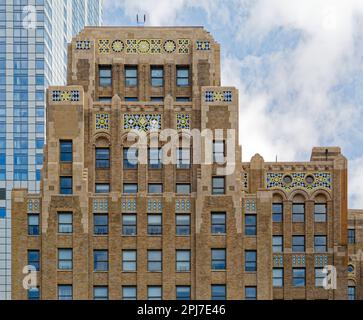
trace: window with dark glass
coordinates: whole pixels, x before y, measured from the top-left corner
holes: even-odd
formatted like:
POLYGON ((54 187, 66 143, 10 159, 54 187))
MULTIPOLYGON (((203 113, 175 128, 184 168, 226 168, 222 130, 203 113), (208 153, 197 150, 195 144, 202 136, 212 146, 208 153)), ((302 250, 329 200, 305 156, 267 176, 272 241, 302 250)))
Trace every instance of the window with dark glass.
POLYGON ((72 249, 58 249, 58 269, 61 270, 72 270, 73 266, 73 253, 72 249))
POLYGON ((188 148, 179 148, 176 150, 177 154, 177 168, 180 169, 189 169, 191 161, 190 160, 190 149, 188 148))
POLYGON ((138 153, 136 148, 124 148, 123 151, 123 165, 124 169, 137 169, 138 163, 138 153))
POLYGON ((212 194, 217 195, 221 194, 225 194, 225 177, 213 177, 212 180, 212 194))
POLYGON ((190 215, 188 214, 177 214, 176 217, 176 235, 181 236, 191 235, 190 234, 190 215))
POLYGON ((125 86, 128 87, 132 87, 137 86, 138 82, 138 74, 137 76, 138 71, 136 66, 128 66, 126 67, 125 68, 125 86))
POLYGON ((213 162, 221 164, 225 162, 225 145, 224 141, 214 141, 213 144, 213 162))
POLYGON ((105 96, 103 97, 99 97, 99 101, 102 102, 111 102, 112 101, 112 97, 105 96))
POLYGON ((39 214, 28 214, 28 235, 39 235, 40 232, 39 227, 39 214))
POLYGON ((317 253, 327 252, 327 237, 323 235, 318 235, 320 236, 314 236, 314 251, 317 253))
POLYGON ((72 184, 72 177, 66 177, 62 176, 64 177, 60 177, 60 194, 71 194, 73 193, 72 184))
POLYGON ((125 272, 135 272, 137 269, 137 254, 136 250, 123 250, 122 253, 122 271, 125 272))
POLYGON ((176 80, 177 86, 189 86, 189 67, 185 66, 178 66, 176 72, 176 80))
POLYGON ((106 214, 102 214, 96 213, 93 215, 94 219, 94 234, 97 235, 107 235, 108 233, 108 215, 106 214))
POLYGON ((94 271, 108 271, 108 251, 106 250, 94 250, 94 271))
POLYGON ((108 169, 110 166, 110 149, 108 148, 96 148, 96 169, 108 169))
POLYGON ((137 102, 138 101, 138 97, 125 97, 125 101, 128 102, 137 102))
POLYGON ((282 222, 283 218, 283 204, 281 203, 274 203, 272 206, 272 220, 277 223, 282 222))
POLYGON ((155 102, 160 102, 164 101, 164 97, 150 97, 150 101, 155 102))
POLYGON ((211 287, 211 300, 226 300, 226 285, 222 285, 218 284, 219 285, 212 284, 211 287))
POLYGON ((273 241, 273 253, 282 253, 283 251, 283 236, 279 235, 274 235, 272 239, 273 241))
POLYGON ((190 250, 176 250, 176 271, 179 272, 189 272, 190 270, 190 265, 191 255, 190 250))
POLYGON ((37 271, 41 270, 40 269, 40 254, 39 250, 28 250, 28 265, 29 265, 33 266, 36 270, 37 271))
POLYGON ((324 273, 324 268, 315 268, 315 287, 323 287, 323 282, 326 276, 326 273, 324 273))
POLYGON ((226 270, 226 249, 212 249, 211 252, 211 269, 214 270, 226 270))
POLYGON ((111 86, 112 84, 112 66, 99 66, 99 82, 100 86, 104 87, 111 86))
POLYGON ((284 275, 284 271, 283 268, 273 268, 273 287, 283 287, 284 279, 283 280, 284 275))
POLYGON ((174 101, 179 102, 190 102, 190 97, 176 97, 176 100, 174 101))
POLYGON ((292 239, 292 252, 305 252, 305 236, 293 236, 292 239))
POLYGON ((39 300, 40 298, 40 291, 39 287, 36 287, 28 289, 27 293, 28 299, 29 300, 39 300))
POLYGON ((348 243, 351 244, 355 244, 356 242, 355 229, 348 229, 348 243))
POLYGON ((148 185, 148 193, 158 193, 158 194, 163 192, 163 185, 161 184, 155 183, 151 183, 149 184, 148 185))
POLYGON ((191 190, 191 185, 189 184, 185 184, 179 183, 177 184, 176 185, 176 193, 181 194, 190 194, 191 190))
POLYGON ((245 271, 248 272, 256 272, 257 270, 257 254, 255 250, 246 250, 245 253, 245 271))
POLYGON ((317 222, 326 222, 327 220, 327 205, 325 204, 320 203, 314 205, 314 221, 317 222))
POLYGON ((163 85, 163 80, 164 76, 163 67, 157 66, 152 66, 151 69, 151 85, 154 87, 162 87, 163 85))
POLYGON ((245 235, 250 236, 256 236, 257 234, 257 216, 254 214, 246 214, 245 217, 245 235))
POLYGON ((60 161, 63 162, 72 162, 73 156, 73 147, 72 140, 61 140, 60 143, 60 161))
POLYGON ((162 149, 160 148, 149 148, 149 168, 152 169, 161 169, 162 167, 162 149))
POLYGON ((133 194, 138 192, 138 184, 132 183, 124 183, 123 186, 123 193, 128 194, 133 194))
POLYGON ((256 300, 257 298, 257 287, 255 286, 246 286, 245 289, 245 300, 256 300))
POLYGON ((162 300, 162 287, 160 286, 148 286, 147 288, 148 300, 162 300))
POLYGON ((147 227, 148 235, 161 235, 162 233, 162 215, 160 214, 148 214, 148 223, 147 227))
POLYGON ((306 277, 306 272, 305 268, 293 268, 293 286, 296 287, 305 287, 306 277))
POLYGON ((106 286, 94 286, 93 291, 94 296, 94 300, 108 300, 108 287, 106 286))
POLYGON ((122 217, 122 234, 124 235, 131 236, 135 236, 137 233, 137 221, 136 214, 123 214, 122 217))
POLYGON ((190 286, 176 286, 176 300, 190 300, 191 298, 191 290, 190 286))
POLYGON ((73 214, 70 212, 59 212, 58 215, 58 233, 72 233, 73 231, 73 214))
POLYGON ((98 193, 109 193, 110 191, 110 185, 107 183, 96 183, 95 188, 95 192, 98 193))
POLYGON ((122 299, 125 300, 137 300, 137 287, 135 286, 123 286, 122 289, 122 299))
POLYGON ((58 285, 58 300, 72 300, 73 298, 73 292, 72 285, 58 285))
POLYGON ((153 272, 163 271, 162 270, 162 254, 161 250, 148 250, 147 256, 148 258, 147 267, 148 265, 148 271, 153 272))
POLYGON ((292 208, 292 221, 295 222, 304 222, 305 220, 305 205, 302 203, 293 203, 292 208))

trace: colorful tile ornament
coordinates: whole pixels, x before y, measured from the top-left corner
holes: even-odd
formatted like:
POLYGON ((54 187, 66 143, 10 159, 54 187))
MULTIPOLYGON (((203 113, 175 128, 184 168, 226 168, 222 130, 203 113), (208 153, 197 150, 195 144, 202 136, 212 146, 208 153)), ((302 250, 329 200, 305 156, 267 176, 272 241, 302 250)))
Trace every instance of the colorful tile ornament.
POLYGON ((231 102, 232 100, 232 92, 230 91, 206 91, 205 94, 205 102, 231 102))
POLYGON ((150 42, 150 53, 153 54, 158 54, 162 53, 162 43, 161 39, 151 39, 150 42))
POLYGON ((137 45, 137 50, 139 53, 144 54, 149 53, 150 49, 150 44, 149 40, 143 39, 142 40, 138 40, 137 45))
POLYGON ((108 212, 108 199, 94 199, 93 202, 93 212, 95 213, 108 212))
POLYGON ((196 42, 196 50, 201 50, 203 51, 210 50, 210 42, 208 41, 203 41, 199 40, 197 41, 196 42))
POLYGON ((188 114, 182 113, 178 113, 176 116, 176 125, 178 130, 185 129, 190 129, 191 119, 190 115, 188 114))
POLYGON ((176 49, 176 44, 174 40, 166 40, 164 43, 163 47, 165 52, 168 53, 173 53, 176 49))
POLYGON ((311 191, 317 189, 324 189, 330 191, 332 188, 332 180, 331 173, 327 172, 314 172, 310 173, 306 172, 282 173, 277 173, 269 172, 266 176, 266 184, 268 189, 282 189, 288 191, 293 190, 297 188, 302 188, 311 191), (291 176, 292 180, 291 184, 285 184, 283 180, 285 175, 291 176), (306 177, 310 176, 314 178, 314 181, 310 184, 306 182, 306 177))
POLYGON ((79 41, 76 41, 76 49, 79 50, 89 50, 91 46, 91 42, 87 40, 83 40, 79 41))
POLYGON ((109 130, 109 114, 105 113, 97 113, 95 119, 95 126, 96 130, 109 130))
POLYGON ((179 39, 177 40, 178 46, 178 53, 181 54, 189 54, 190 52, 190 40, 188 39, 179 39))
POLYGON ((147 132, 153 129, 161 129, 161 114, 124 114, 124 123, 123 128, 126 130, 139 130, 147 132))
POLYGON ((126 53, 130 54, 137 53, 137 40, 135 39, 127 39, 126 42, 126 53))
POLYGON ((122 199, 121 208, 122 212, 125 213, 136 213, 136 200, 134 199, 122 199))
POLYGON ((117 53, 122 52, 124 48, 124 44, 123 41, 119 40, 115 40, 112 42, 112 46, 111 46, 113 51, 117 53))
POLYGON ((110 40, 106 39, 99 39, 98 42, 98 50, 100 54, 109 54, 110 52, 110 40))
POLYGON ((67 101, 71 102, 75 102, 80 100, 80 92, 77 90, 64 91, 60 90, 53 90, 52 93, 52 101, 59 102, 67 102, 67 101))

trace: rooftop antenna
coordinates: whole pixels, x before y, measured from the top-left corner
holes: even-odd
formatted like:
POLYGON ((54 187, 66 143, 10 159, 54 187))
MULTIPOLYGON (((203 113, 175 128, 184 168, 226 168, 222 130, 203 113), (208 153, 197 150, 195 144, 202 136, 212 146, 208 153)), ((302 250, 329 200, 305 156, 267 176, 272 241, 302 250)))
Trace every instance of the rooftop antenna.
POLYGON ((325 156, 327 162, 328 160, 328 149, 325 149, 325 156))
POLYGON ((143 16, 139 18, 139 14, 137 14, 136 17, 137 25, 140 26, 145 26, 146 20, 146 14, 143 14, 143 16))
POLYGON ((278 160, 278 156, 276 154, 276 160, 275 158, 277 164, 278 160))

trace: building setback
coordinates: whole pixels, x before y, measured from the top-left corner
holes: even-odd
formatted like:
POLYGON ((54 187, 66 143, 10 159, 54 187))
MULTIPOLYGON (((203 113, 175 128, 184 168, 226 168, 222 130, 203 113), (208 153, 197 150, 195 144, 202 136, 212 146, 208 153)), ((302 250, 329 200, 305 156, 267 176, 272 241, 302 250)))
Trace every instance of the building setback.
MULTIPOLYGON (((222 87, 220 80, 220 46, 203 27, 87 27, 74 38, 68 49, 68 86, 50 86, 47 92, 47 132, 40 194, 29 193, 26 189, 14 189, 12 196, 12 299, 283 299, 346 299, 353 280, 348 279, 348 259, 347 161, 338 147, 313 147, 310 162, 266 162, 258 153, 248 162, 242 162, 239 144, 239 118, 238 91, 232 87, 222 87), (181 145, 170 153, 176 155, 174 163, 160 164, 160 151, 153 147, 147 149, 148 163, 134 164, 133 141, 126 139, 132 129, 147 134, 149 148, 156 130, 173 129, 175 141, 192 141, 192 147, 181 145), (37 268, 38 289, 23 289, 24 269, 28 264, 37 268), (336 269, 336 290, 322 288, 323 268, 328 265, 336 269), (211 151, 204 143, 198 144, 193 131, 221 130, 222 136, 213 135, 211 151), (225 156, 231 156, 235 162, 228 174, 223 171, 226 167, 217 161, 225 156), (211 163, 198 163, 194 149, 204 156, 208 154, 215 160, 211 163)), ((355 298, 363 298, 363 293, 356 279, 354 292, 355 298)), ((165 140, 158 147, 167 145, 165 140)))

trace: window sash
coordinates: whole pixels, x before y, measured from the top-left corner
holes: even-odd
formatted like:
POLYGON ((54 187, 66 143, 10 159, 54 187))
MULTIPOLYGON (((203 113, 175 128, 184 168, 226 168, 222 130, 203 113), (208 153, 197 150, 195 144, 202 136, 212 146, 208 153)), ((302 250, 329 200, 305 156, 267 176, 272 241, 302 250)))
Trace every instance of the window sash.
POLYGON ((103 235, 108 234, 108 215, 106 214, 94 214, 93 220, 94 222, 94 234, 99 235, 103 235))
POLYGON ((182 215, 178 214, 180 215, 176 215, 176 235, 189 235, 190 233, 190 215, 182 215))

